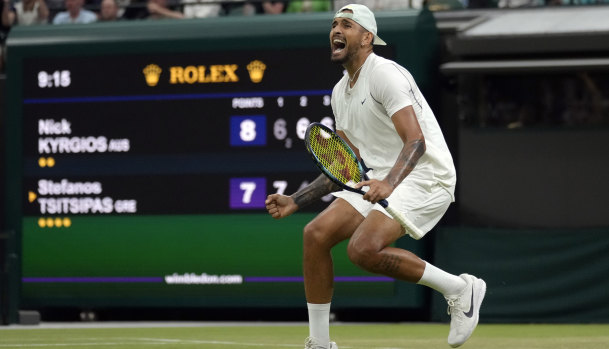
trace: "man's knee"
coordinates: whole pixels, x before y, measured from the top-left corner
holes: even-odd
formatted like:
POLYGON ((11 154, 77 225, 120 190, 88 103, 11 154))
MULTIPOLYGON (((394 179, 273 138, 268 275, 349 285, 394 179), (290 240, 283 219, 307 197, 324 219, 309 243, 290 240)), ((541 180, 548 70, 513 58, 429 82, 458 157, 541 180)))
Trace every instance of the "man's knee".
POLYGON ((348 256, 351 262, 356 265, 366 270, 371 271, 371 270, 375 264, 375 261, 380 250, 373 245, 367 243, 360 240, 354 240, 352 239, 349 243, 347 249, 348 256))
POLYGON ((315 221, 313 221, 308 223, 305 227, 303 231, 303 241, 305 246, 326 246, 331 244, 330 242, 331 232, 330 232, 323 228, 323 226, 315 221))

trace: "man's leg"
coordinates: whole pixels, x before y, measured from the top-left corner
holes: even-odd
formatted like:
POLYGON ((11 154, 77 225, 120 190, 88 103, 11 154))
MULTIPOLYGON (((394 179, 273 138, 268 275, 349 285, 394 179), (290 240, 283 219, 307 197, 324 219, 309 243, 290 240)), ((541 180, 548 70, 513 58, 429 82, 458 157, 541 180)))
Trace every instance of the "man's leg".
POLYGON ((415 283, 421 278, 425 269, 425 262, 411 252, 401 249, 389 246, 403 235, 403 229, 399 223, 379 211, 374 210, 368 216, 357 228, 350 241, 348 247, 348 254, 351 261, 355 264, 368 271, 415 283))
POLYGON ((349 238, 353 233, 363 218, 352 206, 342 199, 336 199, 328 208, 321 213, 305 227, 303 235, 303 267, 305 291, 309 312, 309 323, 310 335, 322 348, 327 346, 329 342, 329 321, 330 305, 333 293, 333 286, 334 276, 331 252, 332 247, 349 238))
POLYGON ((466 274, 458 276, 446 272, 424 261, 409 251, 388 246, 403 235, 401 225, 379 211, 373 211, 368 216, 358 227, 350 241, 348 251, 351 261, 368 271, 385 275, 398 279, 428 286, 442 293, 448 302, 451 315, 451 328, 448 339, 449 344, 454 347, 460 346, 470 337, 478 322, 478 313, 486 291, 486 285, 483 280, 466 274))

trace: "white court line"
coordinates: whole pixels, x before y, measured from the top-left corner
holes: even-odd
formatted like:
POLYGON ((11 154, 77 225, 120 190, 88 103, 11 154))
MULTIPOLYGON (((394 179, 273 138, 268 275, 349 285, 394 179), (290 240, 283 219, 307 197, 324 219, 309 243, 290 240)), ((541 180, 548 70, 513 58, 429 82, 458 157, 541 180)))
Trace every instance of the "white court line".
MULTIPOLYGON (((76 343, 40 343, 36 344, 32 343, 24 344, 0 344, 0 348, 26 348, 67 347, 79 347, 102 346, 115 346, 119 345, 123 346, 130 345, 157 345, 155 346, 182 344, 202 344, 227 345, 245 347, 258 347, 275 348, 296 347, 302 347, 302 344, 278 344, 256 343, 221 341, 205 340, 189 340, 173 339, 151 338, 127 338, 138 342, 98 342, 76 343)), ((384 347, 369 347, 366 349, 402 349, 404 348, 384 347)), ((359 347, 340 346, 344 349, 356 349, 359 347)))
MULTIPOLYGON (((146 321, 138 322, 100 321, 98 322, 42 322, 37 325, 29 325, 11 324, 7 326, 0 326, 0 331, 11 330, 53 329, 87 329, 91 328, 95 329, 100 328, 151 328, 168 327, 172 328, 177 327, 276 327, 296 327, 301 326, 308 327, 308 322, 275 322, 253 321, 216 321, 160 321, 156 322, 146 321)), ((395 324, 393 323, 384 323, 380 322, 376 323, 357 322, 349 323, 336 321, 338 322, 332 322, 332 326, 363 326, 374 325, 395 324)), ((416 325, 420 323, 412 322, 407 325, 416 325)), ((429 326, 429 323, 424 324, 429 326)))
MULTIPOLYGON (((139 328, 188 327, 196 328, 207 327, 252 327, 285 326, 289 327, 308 326, 306 322, 90 322, 92 323, 82 322, 69 323, 61 322, 59 323, 42 323, 36 326, 28 325, 18 325, 0 326, 0 337, 2 330, 24 330, 41 329, 45 330, 62 329, 90 329, 139 328)), ((171 344, 193 344, 227 345, 250 347, 286 348, 287 347, 302 348, 303 344, 278 344, 237 342, 202 340, 165 339, 155 338, 139 338, 128 337, 124 338, 113 338, 117 340, 125 340, 125 342, 103 342, 106 338, 99 338, 100 341, 85 343, 30 343, 26 344, 20 343, 11 344, 1 343, 0 348, 51 348, 55 347, 64 348, 74 347, 79 348, 90 346, 103 347, 121 345, 125 346, 146 345, 152 345, 159 346, 171 344), (128 342, 134 340, 139 342, 128 342)), ((340 349, 405 349, 393 347, 356 347, 340 345, 340 349)), ((350 323, 334 322, 333 326, 350 325, 348 326, 369 325, 369 323, 350 323)), ((83 340, 98 340, 98 338, 87 337, 83 340)), ((83 341, 75 338, 74 341, 83 341)))
MULTIPOLYGON (((233 342, 225 341, 217 341, 195 340, 170 339, 152 338, 133 338, 131 339, 141 340, 145 342, 152 342, 157 341, 166 342, 169 344, 207 344, 230 345, 248 346, 263 347, 282 347, 280 348, 289 347, 297 347, 301 348, 304 344, 276 344, 254 343, 233 342)), ((404 348, 386 347, 366 347, 366 349, 402 349, 404 348)), ((342 346, 339 348, 346 349, 357 349, 358 347, 342 346)))
MULTIPOLYGON (((139 328, 178 327, 254 327, 283 326, 287 327, 294 326, 308 326, 308 323, 304 322, 224 322, 195 322, 197 321, 187 322, 176 321, 168 322, 101 322, 42 322, 37 325, 23 325, 13 324, 6 326, 0 326, 0 331, 5 330, 20 330, 43 329, 58 329, 107 328, 139 328)), ((335 323, 337 326, 339 323, 335 323)))
POLYGON ((0 347, 7 348, 12 348, 23 347, 27 348, 38 347, 77 347, 102 346, 115 346, 119 345, 123 346, 128 345, 164 345, 164 343, 136 343, 114 342, 97 343, 91 342, 85 343, 41 343, 35 344, 31 343, 25 344, 0 344, 0 347))
POLYGON ((202 340, 192 340, 172 339, 150 338, 134 338, 132 339, 140 340, 144 342, 161 342, 165 344, 206 344, 229 345, 249 346, 254 347, 279 347, 277 346, 286 347, 301 347, 302 344, 297 345, 293 344, 281 344, 255 343, 224 341, 202 340))
POLYGON ((154 345, 158 346, 178 344, 202 344, 225 345, 248 347, 265 347, 269 348, 290 347, 300 347, 303 345, 285 344, 280 345, 276 344, 252 343, 204 340, 182 340, 160 339, 150 339, 140 338, 141 342, 104 342, 58 343, 30 343, 24 344, 20 343, 10 344, 0 344, 0 348, 31 348, 35 347, 39 348, 50 347, 76 347, 105 346, 122 346, 135 345, 139 346, 144 345, 154 345))
POLYGON ((100 346, 135 345, 139 346, 146 345, 154 345, 158 346, 180 344, 202 344, 223 345, 227 345, 245 347, 267 347, 271 348, 288 347, 300 347, 303 345, 287 344, 249 343, 245 342, 220 341, 208 340, 190 340, 176 339, 154 338, 139 338, 127 337, 125 338, 115 338, 115 341, 111 342, 101 342, 95 341, 97 338, 88 338, 89 342, 83 342, 83 339, 78 340, 81 342, 63 343, 16 343, 12 344, 6 343, 1 343, 0 348, 31 348, 35 347, 39 348, 50 347, 79 347, 100 346))

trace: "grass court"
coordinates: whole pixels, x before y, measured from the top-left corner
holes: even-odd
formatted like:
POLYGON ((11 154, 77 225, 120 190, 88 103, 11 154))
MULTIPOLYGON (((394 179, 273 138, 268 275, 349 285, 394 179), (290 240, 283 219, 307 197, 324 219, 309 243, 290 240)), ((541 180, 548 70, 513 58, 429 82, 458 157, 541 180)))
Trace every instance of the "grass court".
MULTIPOLYGON (((159 348, 206 349, 291 348, 304 348, 303 342, 309 331, 306 323, 165 323, 161 324, 115 323, 101 323, 84 324, 44 324, 40 326, 18 326, 0 327, 0 349, 20 348, 96 348, 139 349, 159 348)), ((480 324, 471 339, 461 347, 467 349, 609 349, 609 324, 557 325, 528 324, 524 325, 510 325, 480 324)), ((445 324, 428 324, 412 323, 390 324, 339 324, 332 325, 331 332, 340 349, 433 349, 450 348, 446 342, 449 326, 445 324)))

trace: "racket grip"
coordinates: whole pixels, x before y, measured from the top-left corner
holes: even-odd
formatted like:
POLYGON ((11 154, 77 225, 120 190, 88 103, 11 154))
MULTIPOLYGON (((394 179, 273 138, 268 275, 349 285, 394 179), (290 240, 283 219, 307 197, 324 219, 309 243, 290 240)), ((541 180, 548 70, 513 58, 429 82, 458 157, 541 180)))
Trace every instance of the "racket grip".
POLYGON ((409 220, 400 212, 395 210, 389 206, 387 200, 383 200, 382 199, 383 203, 379 202, 395 220, 399 222, 405 229, 406 233, 412 237, 413 239, 417 240, 421 239, 425 234, 409 220))

